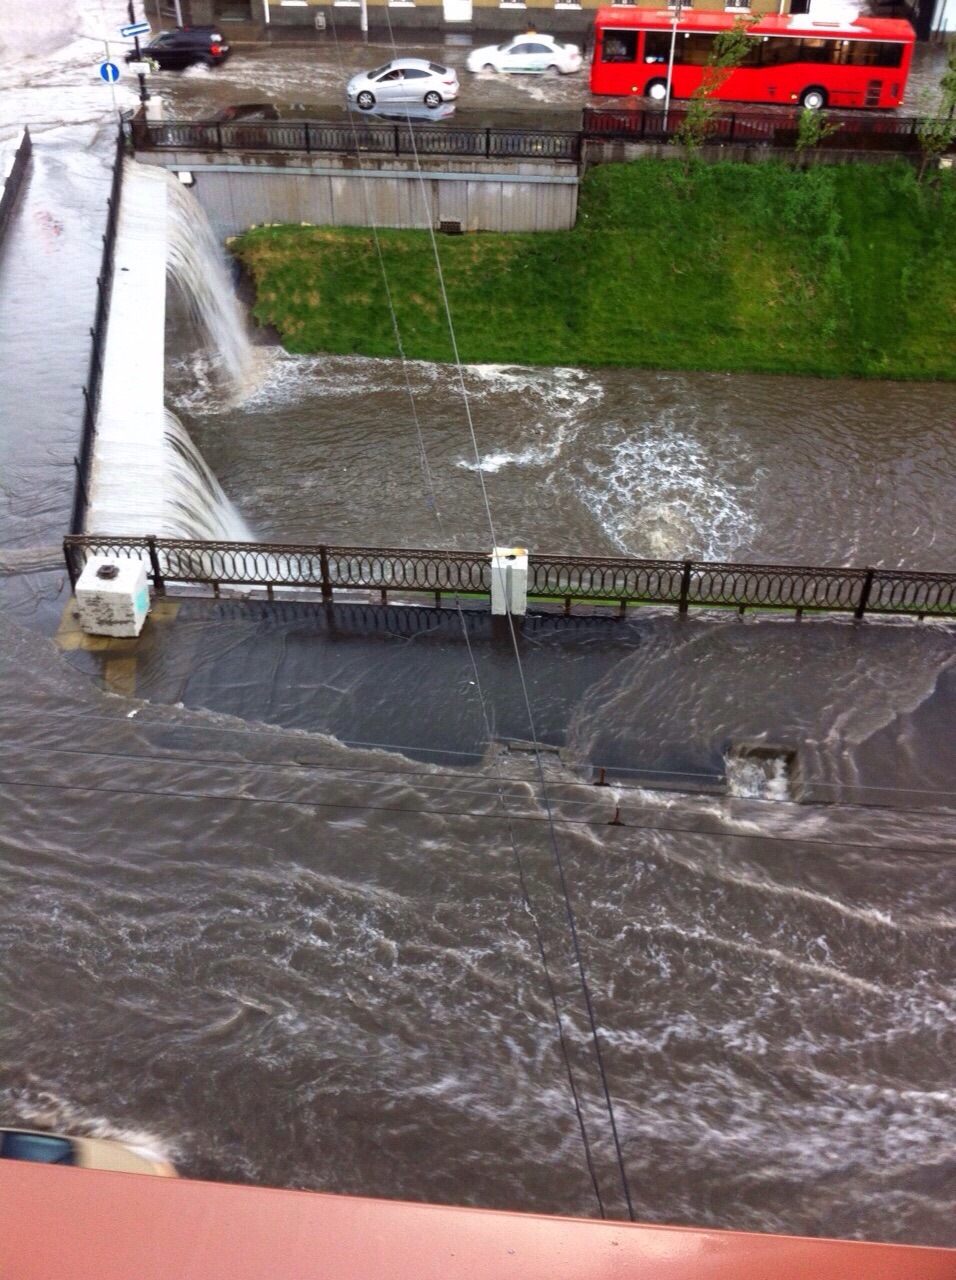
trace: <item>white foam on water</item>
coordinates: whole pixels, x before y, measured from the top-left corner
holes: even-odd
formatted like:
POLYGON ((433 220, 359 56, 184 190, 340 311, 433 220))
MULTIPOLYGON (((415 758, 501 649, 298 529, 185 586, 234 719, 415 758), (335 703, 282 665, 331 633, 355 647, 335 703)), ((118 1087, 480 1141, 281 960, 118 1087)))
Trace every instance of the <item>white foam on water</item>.
POLYGON ((753 541, 758 530, 747 503, 756 481, 742 487, 737 477, 734 445, 723 436, 718 450, 707 440, 703 429, 677 425, 668 413, 655 421, 608 425, 603 457, 585 459, 584 468, 589 477, 578 496, 594 513, 611 540, 627 554, 657 558, 699 557, 711 560, 729 559, 741 544, 753 541))
POLYGON ((736 755, 727 755, 725 759, 727 794, 734 797, 761 799, 782 802, 792 800, 785 757, 779 756, 765 762, 736 755))
MULTIPOLYGON (((467 456, 459 459, 456 465, 463 470, 493 474, 508 466, 547 466, 559 460, 565 447, 576 439, 583 425, 582 414, 586 408, 592 408, 603 398, 603 388, 582 371, 564 368, 533 370, 513 366, 488 364, 466 366, 463 371, 468 398, 486 406, 499 398, 519 397, 535 406, 534 420, 523 429, 537 438, 513 449, 499 447, 481 455, 479 461, 467 456)), ((479 440, 486 433, 486 408, 476 430, 479 440)))

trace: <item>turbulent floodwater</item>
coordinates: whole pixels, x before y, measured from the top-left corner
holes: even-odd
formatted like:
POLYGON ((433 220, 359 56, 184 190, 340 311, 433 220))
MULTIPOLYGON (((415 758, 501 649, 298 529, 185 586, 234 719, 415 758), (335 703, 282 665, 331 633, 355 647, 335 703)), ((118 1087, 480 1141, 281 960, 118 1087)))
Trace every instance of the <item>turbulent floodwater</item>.
MULTIPOLYGON (((561 852, 583 949, 636 1213, 648 1220, 952 1244, 954 1097, 952 631, 939 626, 687 620, 650 612, 619 628, 538 626, 523 652, 538 733, 564 753, 544 755, 545 790, 528 756, 487 742, 529 736, 514 660, 473 623, 471 663, 455 614, 399 616, 343 606, 331 635, 324 615, 302 606, 185 605, 175 627, 142 645, 138 676, 155 703, 100 692, 101 660, 47 642, 65 603, 63 572, 21 572, 65 527, 107 181, 108 135, 62 128, 43 137, 0 275, 1 570, 0 585, 0 1117, 122 1137, 175 1160, 186 1175, 566 1213, 595 1213, 535 929, 540 929, 608 1210, 623 1211, 553 857, 561 852), (760 781, 738 770, 726 796, 590 786, 590 763, 722 775, 728 742, 763 738, 796 748, 819 805, 751 799, 760 781), (436 737, 471 760, 467 767, 421 763, 436 737), (343 746, 344 739, 406 744, 409 755, 343 746)), ((953 551, 953 388, 655 374, 473 369, 465 373, 497 530, 542 549, 949 566, 953 551)), ((448 370, 411 366, 420 439, 399 365, 355 360, 297 360, 264 348, 249 397, 227 407, 181 334, 169 372, 171 397, 220 479, 262 537, 486 546, 488 533, 460 400, 448 370)), ((105 102, 77 43, 0 75, 25 95, 0 121, 103 118, 105 102)), ((122 19, 122 5, 82 2, 83 21, 122 19)))
MULTIPOLYGON (((889 384, 752 376, 478 366, 465 369, 464 379, 499 540, 545 551, 813 564, 880 564, 932 569, 947 566, 956 550, 956 499, 951 482, 956 466, 956 392, 946 384, 889 384)), ((262 537, 406 545, 441 545, 441 531, 465 546, 485 547, 490 536, 457 374, 446 366, 353 358, 298 358, 267 347, 259 351, 258 386, 237 408, 222 404, 204 357, 180 353, 169 374, 169 394, 212 467, 262 537)))
MULTIPOLYGON (((20 1118, 128 1135, 175 1158, 187 1174, 352 1192, 585 1214, 595 1211, 556 1041, 548 990, 516 871, 519 856, 547 948, 608 1206, 621 1210, 560 904, 540 789, 517 757, 463 775, 213 716, 144 706, 131 720, 127 701, 104 698, 27 635, 5 628, 1 655, 30 694, 3 693, 5 867, 0 892, 5 1017, 0 1036, 3 1110, 20 1118)), ((621 801, 627 827, 607 827, 612 799, 553 767, 547 782, 594 998, 636 1212, 643 1219, 952 1243, 951 947, 955 922, 947 907, 953 820, 912 814, 630 794, 621 801)))

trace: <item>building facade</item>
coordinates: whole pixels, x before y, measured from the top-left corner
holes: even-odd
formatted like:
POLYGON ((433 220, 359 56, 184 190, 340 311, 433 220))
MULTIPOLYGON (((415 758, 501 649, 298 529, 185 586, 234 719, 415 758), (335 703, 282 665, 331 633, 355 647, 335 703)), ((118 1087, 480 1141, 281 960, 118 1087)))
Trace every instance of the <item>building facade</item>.
MULTIPOLYGON (((219 23, 227 40, 230 23, 251 23, 275 29, 294 27, 328 33, 351 33, 360 31, 364 13, 370 33, 378 36, 392 30, 427 30, 442 36, 445 32, 517 34, 532 24, 539 31, 566 35, 586 44, 593 22, 593 13, 601 4, 601 0, 470 0, 147 0, 147 10, 164 19, 194 24, 219 23)), ((726 8, 756 13, 807 12, 812 0, 749 0, 727 0, 726 8)), ((690 0, 697 8, 724 8, 720 0, 690 0)), ((661 0, 635 0, 640 7, 662 8, 661 0)))

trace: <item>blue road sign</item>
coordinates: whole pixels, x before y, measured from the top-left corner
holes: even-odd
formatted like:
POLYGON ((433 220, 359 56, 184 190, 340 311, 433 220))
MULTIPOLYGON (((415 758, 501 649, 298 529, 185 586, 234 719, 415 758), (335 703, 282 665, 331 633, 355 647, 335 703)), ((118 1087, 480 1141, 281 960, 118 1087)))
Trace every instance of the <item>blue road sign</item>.
POLYGON ((120 72, 116 64, 107 61, 100 65, 99 69, 99 73, 104 82, 112 84, 119 80, 120 72))
POLYGON ((127 25, 120 28, 120 34, 122 38, 127 39, 150 34, 151 30, 149 23, 145 22, 140 22, 127 25))

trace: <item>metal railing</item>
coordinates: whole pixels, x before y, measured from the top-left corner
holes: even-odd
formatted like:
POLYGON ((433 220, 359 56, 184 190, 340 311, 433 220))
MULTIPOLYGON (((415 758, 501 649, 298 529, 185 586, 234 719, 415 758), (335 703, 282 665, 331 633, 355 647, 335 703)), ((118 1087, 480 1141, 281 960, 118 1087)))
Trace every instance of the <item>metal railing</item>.
POLYGON ((28 128, 24 127, 16 148, 2 175, 2 187, 0 187, 0 237, 2 237, 14 206, 32 153, 32 141, 28 128))
POLYGON ((70 527, 72 534, 79 534, 83 528, 89 501, 88 494, 90 473, 92 465, 96 417, 99 405, 103 371, 103 352, 108 324, 114 268, 114 260, 125 150, 125 138, 121 130, 118 134, 113 166, 111 190, 107 203, 108 209, 100 273, 97 279, 97 299, 94 323, 90 330, 91 350, 87 380, 83 389, 84 407, 81 439, 78 454, 74 456, 76 479, 70 527))
POLYGON ((579 130, 503 128, 467 128, 364 121, 204 122, 152 122, 137 118, 131 124, 132 141, 137 150, 180 150, 210 152, 240 151, 261 152, 298 152, 308 154, 369 154, 402 157, 425 156, 532 159, 578 162, 582 139, 579 130))
MULTIPOLYGON (((836 131, 827 137, 823 145, 828 149, 911 153, 919 150, 918 117, 826 111, 825 116, 827 124, 837 126, 836 131)), ((683 125, 687 112, 686 105, 672 104, 666 118, 662 109, 636 106, 611 109, 586 107, 582 114, 583 135, 590 140, 619 140, 663 142, 673 139, 683 125)), ((801 111, 787 108, 749 109, 716 111, 709 121, 708 144, 733 143, 765 145, 785 149, 795 149, 801 111)))
MULTIPOLYGON (((811 567, 544 555, 529 556, 528 598, 562 605, 567 613, 576 602, 615 607, 623 614, 629 605, 673 605, 682 613, 692 607, 793 610, 799 617, 805 612, 847 613, 861 619, 866 613, 956 617, 956 574, 887 569, 811 567)), ((104 535, 68 536, 63 545, 71 583, 75 585, 89 556, 98 555, 142 559, 155 592, 162 593, 170 586, 209 586, 217 596, 222 587, 264 588, 270 598, 277 589, 294 593, 316 591, 328 602, 338 590, 373 592, 386 604, 389 592, 431 596, 439 606, 443 596, 488 597, 491 589, 491 561, 488 552, 194 541, 104 535)))
MULTIPOLYGON (((134 147, 139 150, 178 150, 220 153, 231 151, 393 156, 397 157, 430 156, 494 159, 537 159, 578 162, 584 143, 618 140, 668 143, 677 136, 687 114, 687 105, 673 102, 666 117, 661 107, 627 106, 618 108, 584 107, 581 130, 460 127, 439 125, 354 121, 151 122, 137 117, 130 125, 134 147)), ((825 139, 825 149, 913 153, 919 150, 919 117, 826 111, 826 122, 839 127, 825 139)), ((800 110, 780 107, 717 111, 709 122, 708 143, 757 144, 793 151, 797 142, 800 110)))

